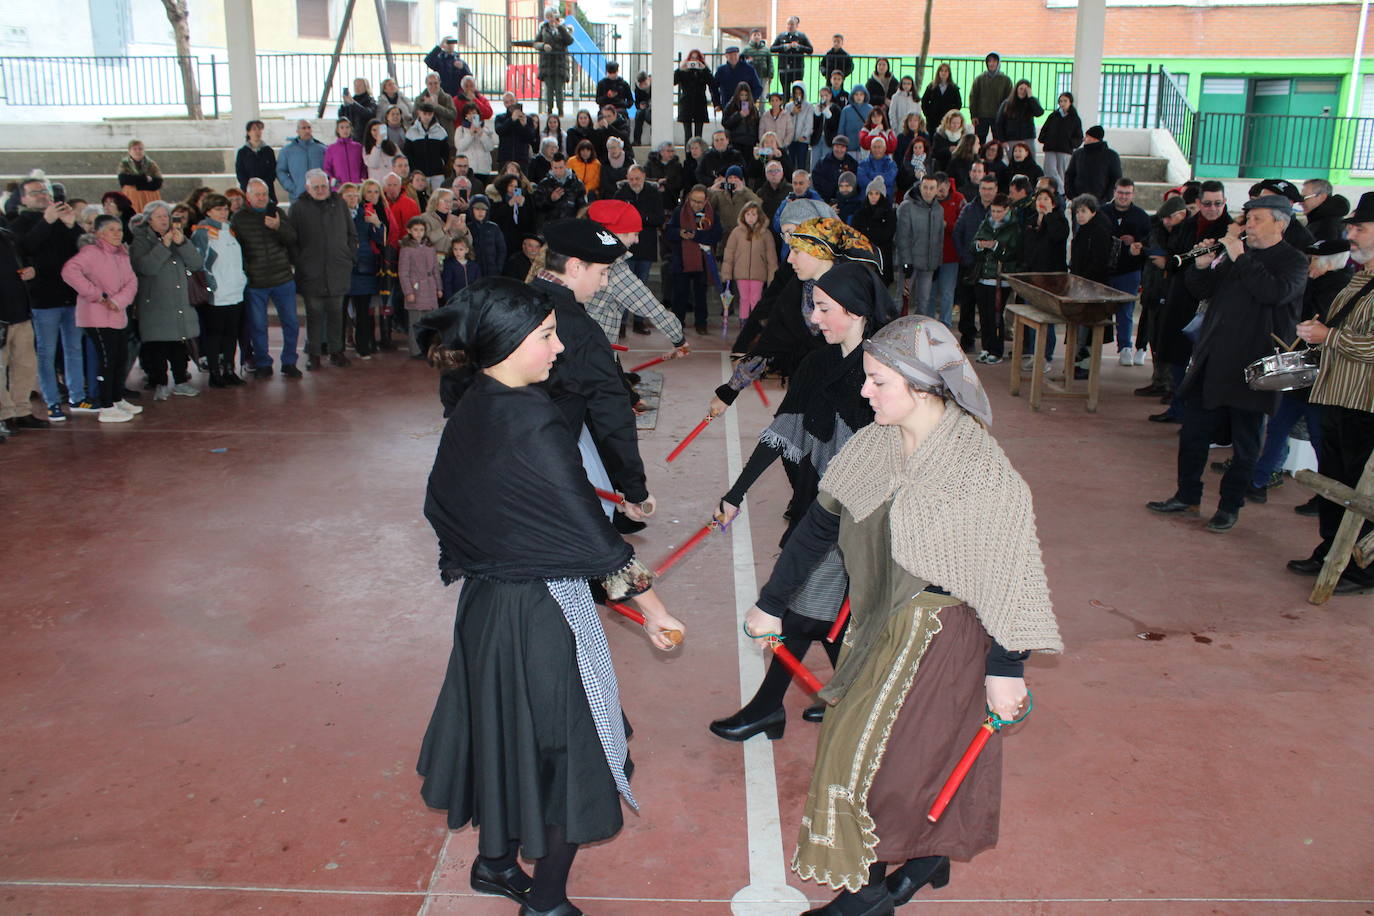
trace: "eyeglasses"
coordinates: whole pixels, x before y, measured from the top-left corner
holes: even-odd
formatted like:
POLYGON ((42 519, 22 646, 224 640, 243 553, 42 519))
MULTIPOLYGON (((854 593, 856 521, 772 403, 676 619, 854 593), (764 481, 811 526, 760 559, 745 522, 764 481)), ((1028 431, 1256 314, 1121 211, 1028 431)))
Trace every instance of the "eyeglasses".
POLYGON ((1201 202, 1200 206, 1204 208, 1216 208, 1225 206, 1225 201, 1215 201, 1213 202, 1201 202))
POLYGON ((1319 196, 1324 196, 1319 193, 1313 193, 1315 194, 1305 195, 1300 199, 1305 200, 1312 199, 1319 196))

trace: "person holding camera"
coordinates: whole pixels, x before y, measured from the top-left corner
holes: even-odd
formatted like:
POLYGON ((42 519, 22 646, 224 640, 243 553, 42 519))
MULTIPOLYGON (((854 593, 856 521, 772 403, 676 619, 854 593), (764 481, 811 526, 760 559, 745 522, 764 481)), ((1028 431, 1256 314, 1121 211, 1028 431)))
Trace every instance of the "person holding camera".
POLYGON ((465 156, 469 160, 470 180, 480 188, 485 188, 493 173, 492 151, 496 149, 498 141, 489 121, 483 120, 476 105, 470 102, 463 104, 460 119, 454 131, 453 142, 455 157, 465 156))
POLYGON ((447 36, 425 56, 425 65, 437 73, 444 91, 455 96, 460 90, 463 78, 472 75, 469 67, 457 52, 457 39, 447 36))
POLYGON ((674 73, 673 83, 679 88, 677 121, 684 125, 684 145, 703 134, 705 125, 709 119, 709 99, 718 92, 715 78, 707 67, 701 50, 692 49, 674 73))
POLYGON ((501 163, 516 162, 525 168, 529 165, 533 149, 540 139, 537 124, 524 111, 522 106, 513 93, 508 92, 502 97, 507 110, 494 118, 494 131, 497 138, 497 158, 501 163))
POLYGON ((570 78, 571 62, 567 49, 573 44, 574 39, 571 31, 565 24, 555 7, 551 6, 545 9, 543 19, 534 37, 534 47, 539 53, 538 76, 545 92, 545 106, 550 113, 561 116, 563 111, 565 87, 570 78))

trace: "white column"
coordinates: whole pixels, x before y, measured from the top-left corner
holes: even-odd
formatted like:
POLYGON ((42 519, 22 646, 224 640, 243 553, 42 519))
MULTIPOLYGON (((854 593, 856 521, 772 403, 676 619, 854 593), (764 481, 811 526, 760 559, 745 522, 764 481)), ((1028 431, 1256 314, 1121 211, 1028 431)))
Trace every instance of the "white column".
POLYGON ((1073 88, 1075 104, 1085 128, 1099 124, 1102 75, 1102 64, 1105 30, 1106 0, 1078 0, 1075 37, 1073 88))
POLYGON ((253 16, 253 0, 223 0, 231 97, 231 111, 234 118, 241 121, 258 118, 260 114, 256 60, 256 47, 253 16))
POLYGON ((652 13, 651 35, 651 61, 650 72, 653 80, 651 137, 654 145, 674 140, 675 116, 673 77, 674 61, 673 0, 648 0, 652 13))

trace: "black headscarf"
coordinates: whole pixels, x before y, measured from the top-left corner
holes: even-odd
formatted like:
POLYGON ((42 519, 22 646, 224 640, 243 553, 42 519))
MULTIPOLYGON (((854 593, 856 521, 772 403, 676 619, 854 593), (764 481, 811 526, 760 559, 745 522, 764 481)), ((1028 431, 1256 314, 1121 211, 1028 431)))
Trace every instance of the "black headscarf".
POLYGON ((427 314, 416 325, 416 341, 422 352, 428 352, 436 340, 442 348, 461 353, 466 357, 466 365, 446 371, 441 379, 440 395, 446 417, 451 414, 458 400, 471 384, 477 371, 496 365, 512 354, 532 331, 540 325, 554 308, 553 300, 544 292, 509 278, 493 277, 478 280, 454 295, 448 304, 427 314))
POLYGON ((892 303, 880 276, 871 266, 861 262, 846 261, 837 263, 816 280, 816 286, 837 302, 848 312, 868 319, 865 326, 864 337, 868 338, 892 318, 892 303))

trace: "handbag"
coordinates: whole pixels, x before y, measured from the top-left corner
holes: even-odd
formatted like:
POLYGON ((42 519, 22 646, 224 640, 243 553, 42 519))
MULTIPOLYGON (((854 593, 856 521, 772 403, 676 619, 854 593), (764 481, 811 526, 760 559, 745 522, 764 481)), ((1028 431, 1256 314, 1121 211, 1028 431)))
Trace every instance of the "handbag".
POLYGON ((191 306, 205 306, 213 304, 212 284, 208 274, 203 270, 187 271, 189 300, 191 306))

